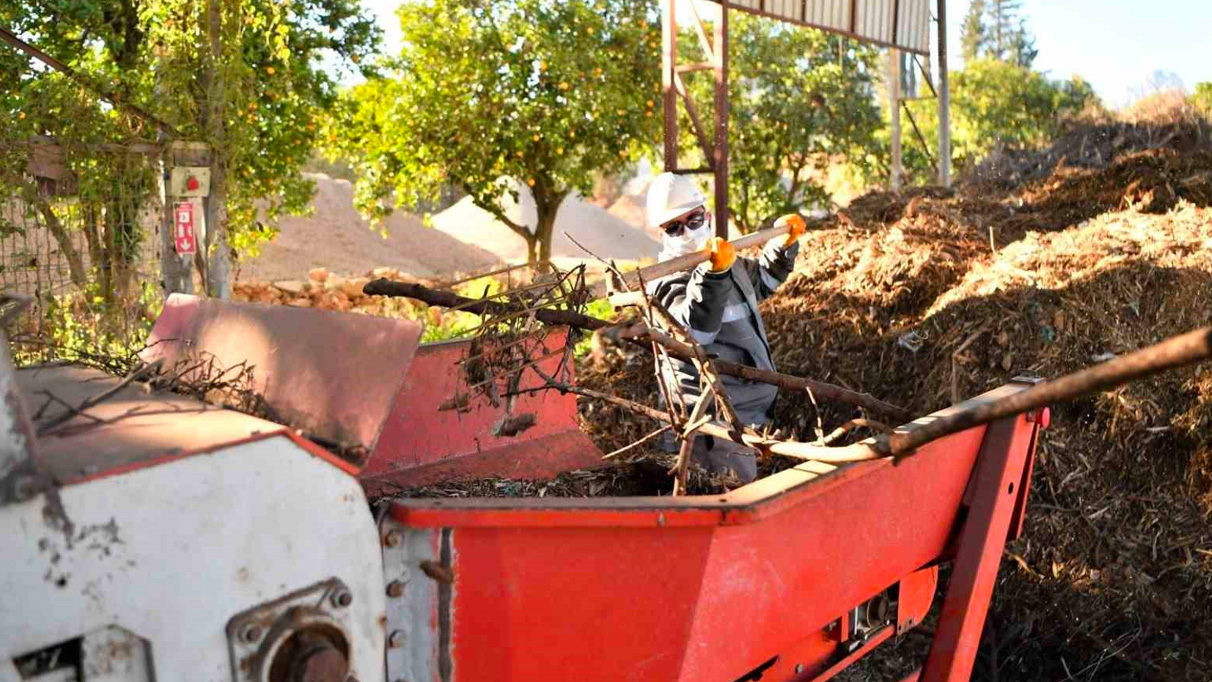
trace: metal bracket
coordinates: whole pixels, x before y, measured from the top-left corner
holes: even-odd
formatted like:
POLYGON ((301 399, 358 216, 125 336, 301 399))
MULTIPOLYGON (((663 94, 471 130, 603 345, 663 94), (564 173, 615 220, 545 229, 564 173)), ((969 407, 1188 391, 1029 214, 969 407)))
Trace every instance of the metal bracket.
POLYGON ((430 564, 440 559, 440 531, 409 528, 395 521, 388 514, 380 528, 383 545, 383 564, 388 593, 386 666, 388 680, 439 680, 440 663, 434 655, 439 649, 439 633, 435 627, 439 620, 435 615, 439 608, 439 583, 423 572, 422 564, 430 564))
POLYGON ((269 682, 272 670, 285 669, 300 670, 320 665, 329 668, 344 666, 347 670, 338 678, 356 677, 358 671, 353 669, 353 631, 352 594, 341 580, 332 578, 237 614, 228 623, 226 628, 232 667, 232 679, 238 682, 269 682))

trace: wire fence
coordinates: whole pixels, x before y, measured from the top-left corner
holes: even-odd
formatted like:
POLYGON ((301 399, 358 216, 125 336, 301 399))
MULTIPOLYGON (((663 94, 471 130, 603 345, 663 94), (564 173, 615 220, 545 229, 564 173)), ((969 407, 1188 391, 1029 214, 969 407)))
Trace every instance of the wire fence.
POLYGON ((0 171, 0 290, 30 299, 29 307, 8 329, 18 363, 63 359, 80 359, 91 354, 127 354, 142 344, 160 304, 160 231, 165 220, 160 188, 160 158, 152 145, 71 146, 44 139, 3 141, 0 171))

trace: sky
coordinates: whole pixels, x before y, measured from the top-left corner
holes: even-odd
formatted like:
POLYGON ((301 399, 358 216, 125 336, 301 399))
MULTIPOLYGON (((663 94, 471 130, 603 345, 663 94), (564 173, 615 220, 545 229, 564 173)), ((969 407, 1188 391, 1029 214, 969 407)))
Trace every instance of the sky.
MULTIPOLYGON (((1130 101, 1133 88, 1139 87, 1157 70, 1175 72, 1189 91, 1199 82, 1212 80, 1212 0, 1023 0, 1021 10, 1040 52, 1033 66, 1055 78, 1067 78, 1076 73, 1088 80, 1109 106, 1120 106, 1130 101)), ((956 56, 952 62, 958 66, 962 63, 960 38, 963 18, 968 9, 969 0, 951 0, 948 4, 948 53, 956 56)))
MULTIPOLYGON (((1022 0, 1021 14, 1035 38, 1039 54, 1034 66, 1056 80, 1078 74, 1087 79, 1110 107, 1122 106, 1131 100, 1134 89, 1139 88, 1158 70, 1176 73, 1189 91, 1200 81, 1212 81, 1212 0, 1022 0)), ((375 14, 385 33, 385 50, 392 55, 399 49, 400 34, 395 11, 402 0, 363 0, 375 14)), ((969 0, 948 0, 948 44, 952 69, 962 66, 960 37, 963 18, 968 9, 969 0)))

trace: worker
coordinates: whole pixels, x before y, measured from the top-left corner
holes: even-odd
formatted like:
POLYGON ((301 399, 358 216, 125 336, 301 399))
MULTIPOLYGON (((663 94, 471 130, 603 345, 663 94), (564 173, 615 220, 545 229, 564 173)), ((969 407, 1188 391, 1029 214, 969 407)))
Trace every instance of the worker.
MULTIPOLYGON (((649 225, 662 231, 662 250, 658 259, 664 261, 705 250, 711 258, 694 268, 657 279, 648 284, 646 292, 664 307, 712 357, 769 371, 776 371, 758 304, 773 293, 791 273, 798 250, 798 239, 807 229, 802 216, 792 214, 778 219, 775 226, 788 226, 790 231, 767 242, 758 259, 738 257, 732 243, 715 236, 710 213, 706 210, 706 199, 695 183, 683 176, 665 172, 653 180, 647 193, 646 212, 649 225)), ((691 460, 715 473, 731 470, 745 483, 757 478, 756 454, 753 449, 719 438, 696 436, 691 460)), ((777 387, 729 376, 720 377, 742 424, 760 427, 768 423, 777 393, 777 387)), ((667 386, 676 387, 678 399, 689 413, 702 391, 697 371, 692 363, 672 358, 660 368, 667 386)), ((672 432, 666 432, 662 447, 675 453, 679 446, 672 432)))

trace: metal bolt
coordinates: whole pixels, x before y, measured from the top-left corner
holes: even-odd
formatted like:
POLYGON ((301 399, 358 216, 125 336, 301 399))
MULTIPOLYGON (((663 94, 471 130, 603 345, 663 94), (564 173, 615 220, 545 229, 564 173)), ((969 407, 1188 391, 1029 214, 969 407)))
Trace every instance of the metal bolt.
POLYGON ((797 664, 795 667, 795 673, 799 674, 803 672, 804 668, 803 664, 797 664))
POLYGON ((334 607, 340 608, 349 607, 353 599, 352 595, 348 590, 341 588, 334 592, 331 597, 331 602, 334 607))
POLYGON ((34 497, 37 493, 37 483, 34 477, 30 476, 22 476, 15 481, 13 488, 14 497, 19 501, 24 501, 34 497))
POLYGON ((262 629, 260 626, 254 623, 251 623, 244 626, 240 632, 240 638, 246 643, 254 643, 260 640, 263 634, 262 629))
POLYGON ((401 630, 394 630, 389 636, 387 644, 388 643, 389 648, 398 648, 404 645, 405 639, 405 633, 401 630))
POLYGON ((393 581, 387 585, 387 595, 392 598, 398 598, 403 596, 405 587, 401 581, 393 581))
POLYGON ((402 541, 402 534, 397 530, 393 530, 388 533, 385 538, 385 544, 389 547, 398 547, 402 541))

